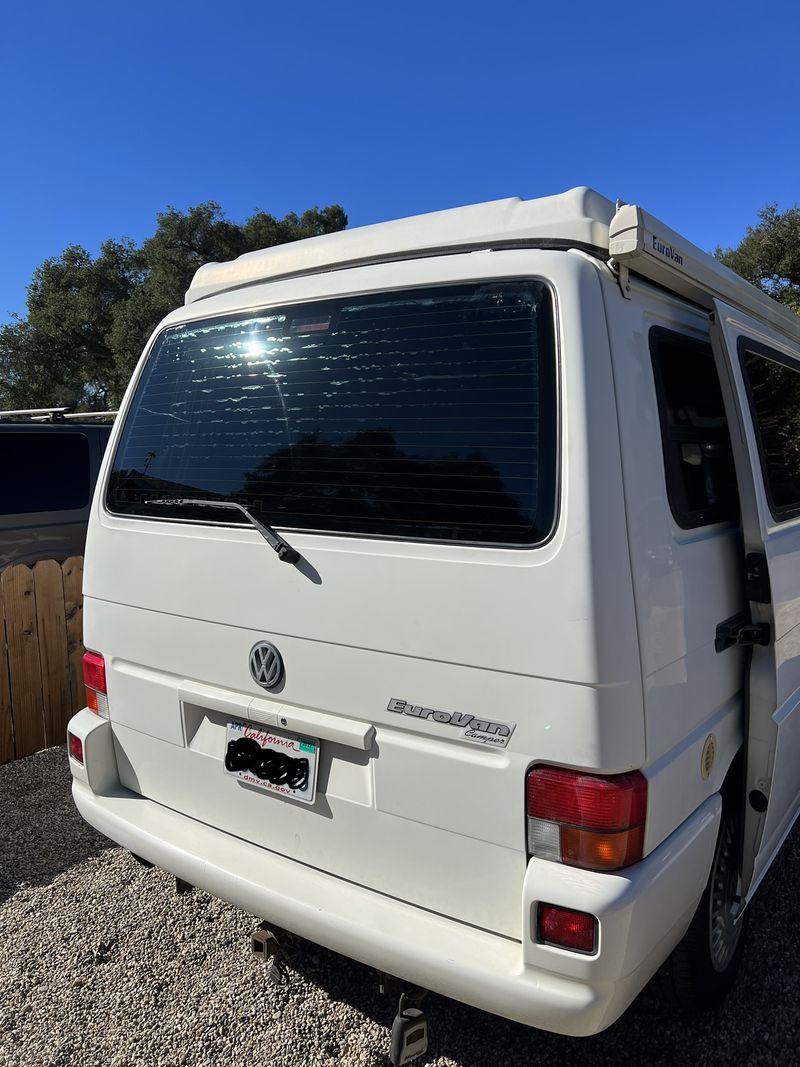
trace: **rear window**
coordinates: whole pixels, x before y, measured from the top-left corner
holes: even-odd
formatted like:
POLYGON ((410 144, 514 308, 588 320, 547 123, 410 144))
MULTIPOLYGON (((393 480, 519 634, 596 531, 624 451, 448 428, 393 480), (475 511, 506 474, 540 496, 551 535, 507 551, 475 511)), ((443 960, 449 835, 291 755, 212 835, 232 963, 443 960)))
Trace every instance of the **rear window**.
POLYGON ((83 433, 43 430, 36 432, 9 430, 0 433, 0 514, 6 515, 83 509, 89 504, 92 486, 88 440, 83 433))
POLYGON ((253 315, 206 320, 164 330, 157 340, 139 384, 115 456, 107 492, 108 510, 122 514, 210 522, 206 510, 169 502, 184 497, 238 501, 267 523, 289 529, 419 540, 528 545, 545 540, 553 526, 555 510, 556 418, 553 311, 547 286, 528 280, 409 291, 269 309, 253 315))

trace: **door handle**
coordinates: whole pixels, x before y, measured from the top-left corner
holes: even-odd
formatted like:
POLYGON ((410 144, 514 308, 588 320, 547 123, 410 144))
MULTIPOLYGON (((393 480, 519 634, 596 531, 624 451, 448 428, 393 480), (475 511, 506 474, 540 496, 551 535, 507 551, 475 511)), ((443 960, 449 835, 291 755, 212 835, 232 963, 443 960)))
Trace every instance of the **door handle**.
POLYGON ((715 649, 718 654, 732 646, 746 647, 756 645, 765 646, 769 644, 771 639, 771 628, 769 623, 751 623, 748 612, 742 612, 717 625, 715 643, 715 649))

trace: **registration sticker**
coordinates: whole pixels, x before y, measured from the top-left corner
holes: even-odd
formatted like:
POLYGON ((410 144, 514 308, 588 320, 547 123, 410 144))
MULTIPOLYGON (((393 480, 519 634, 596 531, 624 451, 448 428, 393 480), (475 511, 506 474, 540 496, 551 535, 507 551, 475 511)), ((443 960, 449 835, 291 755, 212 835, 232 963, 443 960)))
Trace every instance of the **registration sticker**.
POLYGON ((320 746, 317 740, 233 720, 227 727, 224 766, 227 773, 243 782, 268 792, 276 793, 307 804, 314 803, 320 746))

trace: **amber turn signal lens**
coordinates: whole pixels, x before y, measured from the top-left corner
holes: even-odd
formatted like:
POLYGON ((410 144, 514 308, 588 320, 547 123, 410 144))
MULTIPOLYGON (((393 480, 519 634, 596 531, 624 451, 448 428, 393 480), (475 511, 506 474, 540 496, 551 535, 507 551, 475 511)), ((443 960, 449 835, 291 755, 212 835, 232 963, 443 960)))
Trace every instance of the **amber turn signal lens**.
POLYGON ((644 824, 626 830, 615 832, 597 831, 565 826, 561 826, 561 856, 563 862, 590 869, 611 871, 629 866, 642 858, 644 838, 644 824))

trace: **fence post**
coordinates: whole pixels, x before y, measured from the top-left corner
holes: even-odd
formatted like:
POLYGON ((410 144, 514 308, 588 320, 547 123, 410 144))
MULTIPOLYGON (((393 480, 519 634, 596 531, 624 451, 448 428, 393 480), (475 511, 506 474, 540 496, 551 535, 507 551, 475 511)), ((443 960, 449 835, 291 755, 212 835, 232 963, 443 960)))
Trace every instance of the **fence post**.
POLYGON ((4 597, 0 586, 0 764, 15 759, 11 696, 8 666, 8 649, 5 626, 4 597))
POLYGON ((33 567, 36 602, 45 732, 45 744, 49 746, 63 743, 67 724, 72 712, 62 571, 60 566, 54 559, 39 562, 33 567))
POLYGON ((33 572, 26 566, 18 565, 5 569, 0 576, 0 587, 3 593, 13 725, 16 759, 31 754, 43 748, 45 740, 40 659, 33 572))
POLYGON ((68 655, 72 711, 77 711, 85 706, 85 695, 83 673, 83 641, 82 618, 83 605, 82 596, 83 557, 69 557, 62 566, 68 655))

